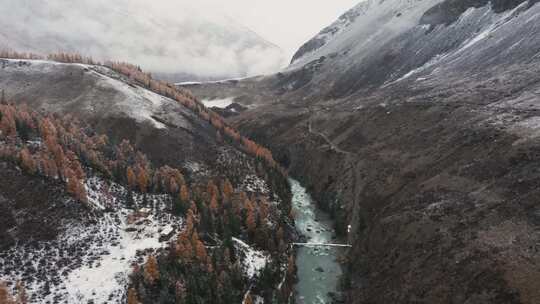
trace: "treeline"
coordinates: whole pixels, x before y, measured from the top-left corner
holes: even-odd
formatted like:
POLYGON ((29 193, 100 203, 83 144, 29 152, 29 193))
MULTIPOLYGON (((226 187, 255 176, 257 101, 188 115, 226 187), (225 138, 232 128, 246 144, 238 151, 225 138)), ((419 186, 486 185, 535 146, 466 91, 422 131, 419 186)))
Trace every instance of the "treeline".
POLYGON ((17 59, 45 59, 58 62, 67 63, 77 63, 93 65, 103 65, 127 77, 147 89, 176 101, 190 109, 200 117, 213 125, 217 130, 216 137, 221 138, 225 136, 238 146, 245 152, 255 157, 263 159, 271 166, 279 170, 282 174, 286 175, 285 171, 274 159, 270 150, 243 136, 231 126, 227 124, 221 116, 207 108, 189 91, 162 80, 157 80, 152 77, 151 73, 144 72, 140 67, 129 63, 108 61, 103 64, 96 61, 89 57, 85 57, 78 54, 71 54, 62 52, 48 55, 47 57, 30 53, 22 53, 4 50, 0 52, 0 58, 17 59))
POLYGON ((75 54, 62 52, 50 54, 46 56, 29 52, 19 52, 8 50, 0 50, 0 58, 10 59, 31 60, 47 60, 59 62, 64 63, 78 63, 92 65, 100 65, 102 64, 94 60, 90 57, 85 57, 79 54, 75 54))
POLYGON ((12 59, 16 59, 37 60, 44 60, 45 58, 44 56, 28 52, 19 52, 8 50, 0 50, 0 58, 12 59))
POLYGON ((47 60, 59 62, 64 63, 78 63, 90 65, 99 65, 100 63, 93 60, 93 58, 89 57, 85 57, 79 54, 73 54, 61 52, 57 53, 47 55, 47 60))
POLYGON ((57 116, 40 114, 24 105, 17 105, 4 103, 0 103, 0 159, 8 160, 17 163, 28 173, 62 181, 66 184, 67 191, 82 203, 87 201, 84 183, 86 176, 86 168, 94 169, 105 176, 127 186, 131 190, 143 193, 152 192, 177 194, 186 184, 184 177, 180 170, 166 166, 155 169, 151 166, 147 158, 143 153, 136 151, 128 141, 124 141, 117 145, 112 145, 106 135, 97 134, 89 127, 70 115, 57 116))

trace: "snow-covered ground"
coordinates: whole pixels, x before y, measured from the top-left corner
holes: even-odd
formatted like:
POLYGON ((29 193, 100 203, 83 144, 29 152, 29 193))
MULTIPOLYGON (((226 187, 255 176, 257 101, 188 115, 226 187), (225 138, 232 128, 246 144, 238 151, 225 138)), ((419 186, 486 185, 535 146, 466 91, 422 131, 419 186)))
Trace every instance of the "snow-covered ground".
POLYGON ((266 182, 261 178, 255 175, 247 175, 244 179, 242 183, 241 187, 244 191, 249 192, 257 193, 266 194, 270 193, 270 190, 266 182))
POLYGON ((159 112, 165 102, 175 102, 170 99, 138 86, 131 86, 124 82, 96 72, 97 75, 102 78, 102 84, 106 86, 111 86, 124 94, 127 98, 122 100, 126 103, 124 104, 115 103, 115 107, 121 107, 123 111, 127 112, 129 116, 140 122, 147 121, 154 125, 157 129, 165 129, 167 126, 151 117, 159 112))
POLYGON ((259 274, 265 267, 269 259, 268 255, 261 251, 256 250, 241 240, 237 238, 232 238, 235 244, 235 248, 239 253, 241 260, 244 273, 248 278, 253 278, 259 274))
MULTIPOLYGON (((30 78, 40 74, 43 77, 55 77, 64 69, 76 67, 80 68, 81 72, 91 75, 97 80, 96 87, 103 90, 114 92, 115 94, 108 99, 103 106, 99 98, 90 99, 83 104, 81 106, 93 113, 98 114, 103 112, 103 107, 107 107, 103 114, 116 113, 120 113, 132 118, 138 122, 146 122, 158 129, 165 129, 167 126, 154 118, 168 112, 168 108, 177 106, 178 102, 153 92, 138 85, 126 82, 116 73, 106 67, 81 64, 69 64, 43 60, 31 60, 1 59, 9 64, 4 67, 6 71, 26 75, 30 78)), ((187 120, 183 121, 176 119, 174 123, 180 127, 190 129, 190 125, 187 120)), ((18 92, 23 92, 28 89, 24 85, 16 88, 12 84, 10 92, 14 94, 18 92)), ((50 107, 59 107, 58 100, 52 100, 50 107)))
POLYGON ((419 1, 405 0, 381 1, 365 0, 350 10, 333 24, 325 29, 310 41, 320 41, 319 46, 297 58, 294 63, 287 70, 294 70, 322 57, 340 53, 347 49, 348 64, 360 62, 373 51, 384 45, 389 41, 416 26, 424 13, 442 0, 425 0, 419 1))
POLYGON ((225 108, 232 104, 234 101, 234 97, 228 97, 230 98, 219 99, 215 99, 211 100, 207 99, 201 101, 206 107, 210 108, 214 107, 219 108, 225 108))
POLYGON ((239 81, 251 78, 253 78, 249 76, 247 77, 237 77, 224 79, 220 80, 208 81, 188 81, 175 83, 175 85, 180 86, 194 85, 209 84, 218 84, 225 83, 233 81, 239 81))
MULTIPOLYGON (((131 209, 127 209, 123 204, 127 191, 121 186, 116 184, 108 186, 100 178, 91 178, 86 183, 89 203, 96 212, 95 219, 85 223, 68 223, 62 234, 55 241, 41 242, 37 247, 13 246, 8 253, 11 261, 21 260, 21 266, 7 268, 0 272, 0 280, 12 281, 23 280, 31 297, 31 303, 120 303, 124 297, 129 275, 135 264, 143 263, 147 253, 166 247, 169 239, 182 227, 182 219, 172 215, 165 210, 169 199, 167 195, 146 195, 147 206, 136 213, 131 209)), ((142 195, 134 194, 135 205, 140 205, 144 202, 142 195)), ((0 261, 2 265, 7 265, 8 261, 0 261)))

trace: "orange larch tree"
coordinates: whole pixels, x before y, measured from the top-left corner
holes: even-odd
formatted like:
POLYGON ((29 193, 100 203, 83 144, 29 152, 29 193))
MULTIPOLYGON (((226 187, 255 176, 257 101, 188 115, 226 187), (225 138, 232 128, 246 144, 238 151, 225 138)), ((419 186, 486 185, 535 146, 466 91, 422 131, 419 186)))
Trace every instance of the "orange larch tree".
POLYGON ((20 281, 16 283, 17 297, 16 303, 19 304, 27 304, 28 302, 28 296, 24 284, 20 281))
POLYGON ((253 300, 250 293, 248 293, 245 298, 243 304, 253 304, 253 300))
POLYGON ((230 200, 233 193, 234 193, 234 189, 232 185, 228 179, 224 179, 226 180, 222 183, 222 193, 224 201, 228 201, 230 200))
POLYGON ((159 272, 156 258, 152 255, 151 255, 144 266, 144 277, 146 282, 151 285, 155 284, 157 280, 159 280, 160 275, 159 272))
POLYGON ((256 216, 254 211, 252 210, 254 209, 248 209, 247 212, 246 222, 246 226, 251 236, 253 236, 255 233, 257 227, 256 216))
POLYGON ((129 166, 126 170, 126 175, 128 184, 131 189, 134 189, 136 185, 137 181, 135 174, 132 168, 130 167, 129 166))
POLYGON ((145 168, 140 166, 138 166, 137 169, 137 183, 141 192, 144 193, 146 193, 148 188, 148 183, 149 181, 148 174, 145 168))
POLYGON ((128 304, 139 304, 139 302, 136 291, 133 288, 129 288, 128 292, 127 303, 128 304))
POLYGON ((219 208, 217 196, 216 195, 212 195, 209 206, 210 210, 215 214, 217 213, 219 208))
POLYGON ((25 169, 28 173, 32 174, 35 174, 37 170, 37 166, 35 161, 32 155, 26 147, 21 150, 20 154, 21 164, 24 170, 25 169))
POLYGON ((16 136, 17 132, 15 118, 15 114, 14 116, 15 111, 13 107, 9 105, 2 105, 0 108, 1 117, 0 124, 0 135, 7 138, 16 136))
POLYGON ((186 185, 182 185, 181 187, 180 194, 180 200, 185 203, 187 203, 189 200, 189 191, 187 186, 186 185))
POLYGON ((192 235, 192 245, 195 249, 195 253, 198 261, 204 264, 207 260, 207 252, 205 247, 203 243, 198 237, 198 233, 195 231, 192 235))

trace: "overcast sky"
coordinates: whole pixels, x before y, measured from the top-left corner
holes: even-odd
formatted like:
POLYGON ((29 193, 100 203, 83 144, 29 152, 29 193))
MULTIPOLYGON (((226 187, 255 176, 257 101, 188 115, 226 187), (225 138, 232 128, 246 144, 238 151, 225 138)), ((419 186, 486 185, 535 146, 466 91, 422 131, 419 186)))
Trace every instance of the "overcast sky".
MULTIPOLYGON (((281 47, 290 58, 301 45, 315 35, 326 26, 330 24, 346 11, 363 0, 231 0, 227 1, 219 0, 199 0, 194 3, 190 0, 191 4, 217 13, 224 13, 253 30, 265 38, 281 47)), ((189 2, 186 0, 166 0, 178 3, 189 2)))
POLYGON ((363 0, 152 0, 77 0, 75 6, 73 0, 0 0, 0 11, 11 12, 0 19, 0 49, 5 48, 36 53, 67 52, 76 52, 102 60, 117 60, 135 63, 154 73, 171 74, 175 81, 186 79, 217 79, 249 76, 273 73, 286 66, 298 48, 345 12, 363 0), (279 49, 260 39, 261 37, 276 45, 279 49))

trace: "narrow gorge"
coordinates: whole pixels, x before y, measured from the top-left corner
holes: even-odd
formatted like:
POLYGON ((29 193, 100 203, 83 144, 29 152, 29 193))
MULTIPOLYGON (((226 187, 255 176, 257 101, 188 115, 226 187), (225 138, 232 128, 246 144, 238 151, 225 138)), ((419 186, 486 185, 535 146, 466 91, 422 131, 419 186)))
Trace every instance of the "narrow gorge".
POLYGON ((208 100, 228 98, 240 106, 231 111, 224 109, 229 121, 245 134, 271 148, 274 156, 309 192, 322 208, 334 216, 337 233, 347 237, 353 248, 349 251, 344 278, 347 303, 539 303, 540 299, 536 281, 540 273, 540 208, 537 202, 540 158, 537 151, 540 146, 538 93, 540 89, 540 5, 535 1, 508 1, 495 3, 459 0, 393 1, 364 1, 345 14, 302 47, 289 67, 280 73, 246 79, 186 85, 195 95, 208 100))

